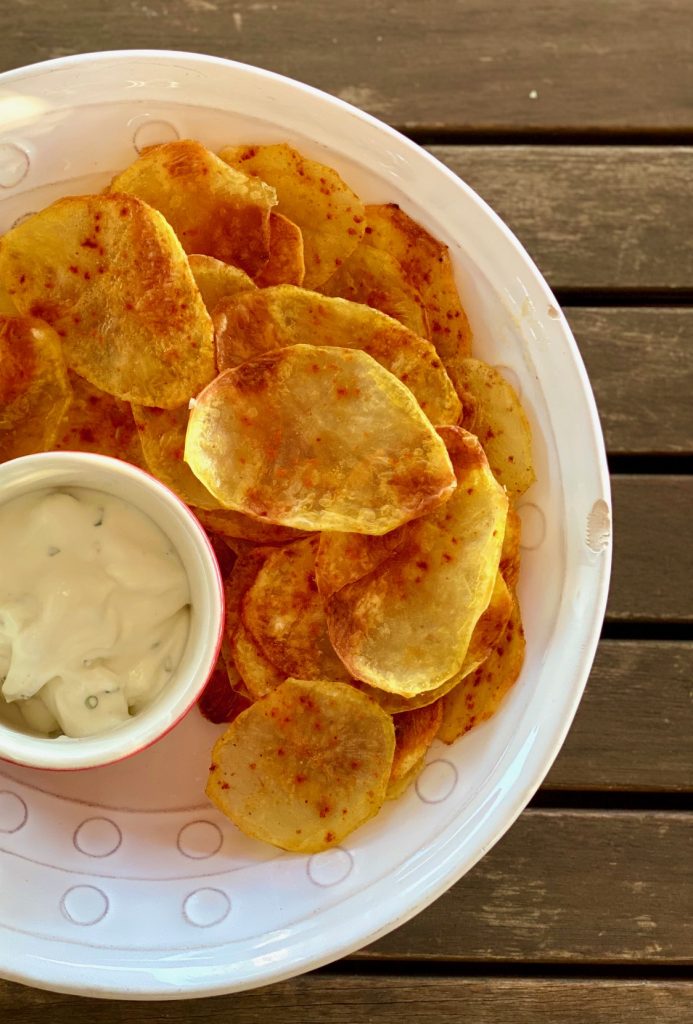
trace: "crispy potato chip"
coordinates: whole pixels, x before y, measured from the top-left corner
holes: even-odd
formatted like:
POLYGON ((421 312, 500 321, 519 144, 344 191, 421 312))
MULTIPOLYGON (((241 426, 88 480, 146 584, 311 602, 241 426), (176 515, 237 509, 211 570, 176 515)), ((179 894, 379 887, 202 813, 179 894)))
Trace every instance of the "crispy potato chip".
POLYGON ((486 660, 443 699, 443 720, 438 734, 440 739, 449 744, 478 724, 491 717, 520 675, 525 653, 525 642, 519 605, 515 596, 511 614, 502 637, 486 660))
POLYGON ((398 261, 411 288, 421 296, 427 316, 430 338, 442 359, 470 354, 472 337, 470 325, 460 300, 447 246, 434 238, 395 204, 366 206, 367 225, 364 236, 365 243, 388 253, 398 261))
POLYGON ((237 296, 219 303, 214 318, 217 361, 220 370, 232 368, 262 353, 294 344, 306 344, 363 350, 402 381, 414 395, 430 421, 436 425, 453 425, 457 423, 461 408, 455 389, 432 345, 380 311, 342 299, 329 297, 291 286, 279 286, 237 296))
POLYGON ((303 237, 300 228, 288 218, 278 213, 272 212, 270 216, 270 252, 268 261, 254 280, 260 288, 282 284, 302 285, 305 275, 305 267, 303 237))
POLYGON ((19 312, 9 293, 0 279, 0 315, 5 316, 18 316, 19 312))
POLYGON ((59 338, 53 330, 44 323, 27 317, 0 315, 0 462, 53 448, 63 417, 69 407, 72 396, 59 338))
POLYGON ((363 234, 365 224, 364 207, 356 194, 348 187, 335 170, 305 157, 287 144, 262 146, 229 146, 221 150, 220 158, 245 174, 257 176, 275 188, 278 200, 277 211, 296 223, 302 232, 305 262, 305 288, 314 288, 326 281, 355 248, 363 234))
POLYGON ((53 446, 56 450, 82 451, 105 455, 129 462, 143 468, 145 463, 135 423, 130 405, 102 391, 71 371, 67 372, 74 398, 59 425, 56 441, 53 446))
POLYGON ((257 547, 246 553, 237 557, 229 573, 223 573, 225 600, 225 636, 230 642, 241 620, 241 606, 246 592, 252 584, 268 553, 268 549, 257 547))
POLYGON ((162 213, 178 237, 186 253, 208 255, 241 268, 252 277, 262 269, 268 259, 270 238, 269 217, 276 200, 275 190, 264 182, 235 170, 198 142, 191 140, 179 140, 150 147, 128 168, 113 180, 109 191, 134 195, 162 213))
POLYGON ((395 732, 396 744, 390 780, 391 785, 409 774, 414 767, 422 760, 436 737, 442 721, 443 713, 442 702, 437 702, 421 708, 395 715, 393 721, 395 732))
POLYGON ((216 666, 198 702, 199 711, 208 721, 218 724, 225 722, 230 723, 243 711, 247 709, 252 702, 231 686, 224 657, 220 655, 216 666))
POLYGON ((190 416, 184 458, 212 494, 226 506, 272 522, 305 530, 336 529, 380 535, 440 504, 455 488, 454 474, 444 446, 406 387, 363 351, 298 345, 275 351, 221 374, 198 398, 190 416))
POLYGON ((429 330, 427 316, 420 296, 407 279, 399 263, 389 252, 377 249, 363 241, 319 290, 325 295, 339 297, 375 308, 397 320, 420 337, 429 339, 429 330))
POLYGON ((520 517, 512 500, 509 505, 499 569, 509 589, 514 591, 518 583, 520 570, 520 556, 521 522, 520 517))
POLYGON ((438 687, 461 669, 477 622, 489 604, 497 574, 508 503, 505 493, 493 476, 477 439, 458 427, 441 428, 457 477, 458 487, 446 504, 407 525, 405 541, 370 574, 337 590, 325 604, 332 644, 353 677, 376 687, 409 698, 438 687))
POLYGON ((287 673, 281 671, 267 658, 257 642, 245 625, 241 622, 236 628, 229 645, 233 658, 234 663, 252 699, 257 700, 262 698, 275 689, 287 678, 287 673))
POLYGON ((424 754, 419 761, 414 764, 406 774, 395 780, 391 778, 388 784, 386 796, 386 800, 391 801, 399 799, 409 788, 416 779, 425 765, 426 759, 424 754))
POLYGON ((150 472, 189 505, 202 509, 218 509, 221 505, 207 490, 183 460, 183 456, 189 413, 187 403, 171 410, 132 404, 132 411, 147 466, 150 472))
POLYGON ((263 653, 284 676, 299 676, 305 679, 329 678, 338 681, 348 681, 350 676, 334 651, 329 639, 323 602, 315 581, 315 560, 319 537, 312 536, 278 548, 267 555, 252 584, 246 592, 242 605, 242 620, 263 653))
POLYGON ((474 359, 459 360, 454 370, 455 378, 477 400, 477 410, 474 430, 485 451, 492 470, 497 479, 516 497, 524 493, 536 479, 532 459, 532 442, 529 422, 515 390, 496 369, 481 361, 474 359))
POLYGON ((254 545, 278 545, 305 537, 305 532, 267 522, 254 519, 234 510, 218 508, 213 510, 193 508, 202 525, 219 533, 227 542, 246 541, 254 545))
POLYGON ((329 681, 307 681, 290 679, 239 716, 214 746, 206 793, 214 804, 245 833, 291 852, 315 853, 339 844, 345 837, 376 814, 384 802, 394 754, 395 738, 392 720, 373 701, 346 684, 329 681))
POLYGON ((215 371, 211 321, 197 289, 186 258, 172 230, 160 214, 131 196, 106 195, 63 198, 20 224, 0 239, 0 276, 21 312, 45 319, 60 335, 67 364, 98 388, 124 400, 170 408, 182 404, 212 379, 215 371))
POLYGON ((256 286, 251 278, 240 268, 223 262, 210 256, 195 254, 188 256, 189 265, 207 311, 212 314, 216 306, 222 298, 232 296, 242 291, 253 290, 256 286))
POLYGON ((404 541, 407 535, 403 527, 377 537, 360 534, 323 531, 316 558, 316 577, 319 590, 324 601, 346 584, 354 582, 371 572, 391 555, 404 541))
POLYGON ((497 573, 491 598, 488 606, 476 624, 462 666, 459 671, 436 688, 408 698, 384 691, 360 682, 353 684, 376 700, 379 705, 390 714, 413 711, 433 704, 459 685, 462 680, 479 667, 487 658, 496 644, 500 641, 511 614, 513 602, 512 596, 501 574, 497 573))

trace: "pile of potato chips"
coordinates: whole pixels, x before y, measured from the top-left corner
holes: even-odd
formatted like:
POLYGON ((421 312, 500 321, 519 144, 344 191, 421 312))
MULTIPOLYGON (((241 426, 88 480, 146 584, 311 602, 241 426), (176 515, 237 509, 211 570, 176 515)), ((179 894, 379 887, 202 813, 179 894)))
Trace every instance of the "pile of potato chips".
POLYGON ((495 369, 472 357, 470 328, 458 295, 447 249, 395 205, 365 206, 334 170, 305 157, 286 144, 227 147, 217 156, 195 141, 183 140, 149 148, 101 194, 64 198, 18 224, 0 240, 0 460, 49 449, 94 450, 147 468, 192 507, 213 541, 225 581, 227 614, 223 655, 200 705, 209 719, 231 723, 214 747, 207 794, 244 832, 287 850, 313 852, 335 845, 413 782, 435 737, 450 743, 492 714, 520 672, 525 645, 517 596, 520 533, 515 501, 534 480, 529 424, 512 387, 495 369))

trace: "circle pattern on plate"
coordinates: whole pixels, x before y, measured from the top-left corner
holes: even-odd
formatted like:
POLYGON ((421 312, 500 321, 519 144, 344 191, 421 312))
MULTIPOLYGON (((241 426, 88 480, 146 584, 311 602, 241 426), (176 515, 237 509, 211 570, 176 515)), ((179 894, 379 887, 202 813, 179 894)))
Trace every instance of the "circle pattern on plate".
POLYGON ((6 790, 0 791, 0 832, 5 833, 14 833, 20 830, 26 824, 28 817, 28 811, 27 806, 23 799, 13 792, 6 790))
POLYGON ((77 885, 67 890, 60 901, 60 908, 63 915, 69 922, 82 926, 89 926, 100 922, 107 915, 109 908, 109 899, 101 889, 91 885, 77 885))
POLYGON ((347 878, 353 869, 353 857, 348 851, 339 846, 311 856, 307 864, 307 875, 313 883, 322 887, 328 887, 339 884, 347 878))
POLYGON ((103 817, 93 817, 85 820, 78 826, 73 835, 73 842, 76 849, 87 856, 98 858, 109 856, 118 850, 122 842, 122 833, 117 824, 110 819, 103 817))
POLYGON ((231 902, 228 896, 220 888, 204 887, 191 892, 185 899, 183 905, 183 916, 187 922, 197 927, 204 928, 220 924, 228 915, 231 908, 231 902))
POLYGON ((206 820, 197 820, 186 824, 180 830, 177 837, 177 845, 180 852, 185 856, 192 859, 205 859, 213 856, 221 849, 223 838, 220 828, 213 822, 206 820))
POLYGON ((453 792, 457 784, 458 774, 455 766, 452 762, 442 759, 432 761, 426 765, 416 780, 415 786, 418 796, 423 802, 431 804, 440 803, 447 799, 453 792))
POLYGON ((27 176, 30 166, 30 160, 28 154, 14 143, 0 143, 0 188, 10 189, 16 186, 27 176))

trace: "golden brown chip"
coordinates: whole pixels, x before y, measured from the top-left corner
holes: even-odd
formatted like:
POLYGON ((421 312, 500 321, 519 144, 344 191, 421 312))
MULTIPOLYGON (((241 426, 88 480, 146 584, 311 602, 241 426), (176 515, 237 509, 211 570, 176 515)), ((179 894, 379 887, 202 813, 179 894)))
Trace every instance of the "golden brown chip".
POLYGON ((230 723, 253 702, 231 686, 226 664, 223 654, 221 654, 213 672, 198 702, 198 707, 201 713, 207 720, 217 724, 224 722, 230 723))
POLYGON ((260 288, 282 284, 302 285, 305 275, 305 268, 303 238, 300 228, 288 218, 278 213, 273 212, 270 216, 270 252, 268 261, 254 280, 260 288))
POLYGON ((244 624, 266 657, 285 676, 296 676, 306 679, 327 678, 346 681, 351 678, 334 651, 329 639, 323 602, 315 582, 315 559, 319 538, 312 536, 278 548, 267 554, 252 584, 246 592, 242 605, 242 617, 244 624))
POLYGON ((405 540, 367 576, 341 587, 325 604, 332 644, 353 677, 381 689, 410 698, 438 687, 461 669, 477 622, 490 602, 498 569, 508 502, 504 491, 494 478, 477 439, 460 428, 441 428, 457 477, 457 489, 447 503, 404 527, 405 540))
POLYGON ((5 316, 18 316, 19 312, 8 291, 0 279, 0 315, 5 316))
POLYGON ((24 221, 0 239, 0 277, 21 312, 47 321, 62 339, 65 358, 70 367, 100 389, 124 400, 170 408, 181 405, 213 378, 215 370, 211 323, 178 240, 162 215, 131 196, 103 195, 64 198, 24 221))
POLYGON ((425 765, 426 759, 424 754, 419 761, 414 764, 406 774, 395 780, 390 779, 386 795, 386 800, 391 801, 399 799, 409 788, 416 779, 425 765))
POLYGON ((499 568, 508 588, 514 591, 519 580, 520 564, 521 519, 512 500, 509 505, 504 538, 499 568))
POLYGON ((253 545, 273 545, 282 544, 305 536, 305 532, 255 519, 236 511, 219 508, 212 510, 194 508, 193 510, 205 528, 214 530, 229 542, 242 541, 249 542, 253 545))
POLYGON ((189 413, 187 403, 174 409, 163 409, 133 404, 132 413, 147 466, 150 472, 189 505, 202 509, 218 509, 220 505, 193 473, 183 459, 186 433, 189 413))
POLYGON ((134 195, 162 213, 177 235, 186 253, 208 255, 241 268, 252 277, 261 270, 269 256, 269 214, 276 201, 275 189, 256 178, 240 173, 195 140, 178 140, 147 148, 133 164, 113 180, 109 191, 134 195))
POLYGON ((435 703, 456 687, 488 657, 495 645, 499 643, 511 614, 513 603, 513 598, 500 572, 496 576, 490 603, 476 624, 462 665, 458 672, 434 689, 419 694, 413 697, 408 698, 384 691, 360 682, 353 684, 376 700, 379 705, 390 714, 413 711, 435 703))
POLYGON ((395 204, 366 206, 367 225, 363 242, 390 254, 400 265, 411 288, 421 296, 427 316, 430 339, 443 360, 470 354, 472 337, 470 325, 460 300, 448 248, 432 236, 395 204))
POLYGON ((454 474, 444 445, 405 386, 366 353, 356 350, 296 345, 269 353, 223 373, 200 394, 191 413, 184 456, 195 474, 222 504, 261 519, 305 530, 327 529, 382 534, 440 504, 455 488, 454 474))
POLYGON ((316 559, 316 575, 318 587, 324 602, 342 587, 359 579, 371 572, 394 552, 406 539, 406 531, 401 527, 378 537, 360 534, 337 532, 323 532, 316 559))
POLYGON ((533 465, 531 429, 526 415, 515 390, 494 367, 475 359, 464 359, 459 361, 453 371, 456 381, 474 396, 477 406, 474 430, 484 448, 492 470, 497 478, 515 498, 524 493, 536 478, 533 465))
POLYGON ((267 549, 258 547, 237 557, 233 564, 230 572, 222 572, 224 582, 225 604, 225 637, 230 642, 241 620, 241 605, 246 592, 252 584, 268 553, 267 549))
POLYGON ((325 282, 355 248, 364 232, 364 207, 358 197, 333 169, 305 157, 287 144, 262 146, 229 146, 220 151, 221 159, 246 174, 257 176, 275 188, 278 201, 276 210, 298 225, 303 237, 305 263, 304 287, 314 288, 325 282))
POLYGON ((207 311, 212 314, 216 306, 222 298, 234 295, 242 291, 252 290, 256 287, 252 279, 240 268, 223 262, 213 257, 197 254, 188 256, 189 265, 207 311))
POLYGON ((222 301, 216 309, 214 318, 217 361, 220 370, 232 368, 262 353, 294 344, 306 344, 363 350, 404 383, 413 394, 431 422, 436 425, 453 425, 457 423, 461 408, 456 392, 433 346, 384 313, 364 305, 326 296, 291 286, 279 286, 241 295, 222 301))
POLYGON ((62 420, 71 402, 71 392, 59 337, 45 323, 26 317, 0 315, 0 462, 53 448, 62 420))
POLYGON ((346 684, 330 681, 287 680, 269 695, 241 714, 214 746, 206 795, 245 833, 286 850, 305 853, 317 852, 339 844, 345 837, 376 814, 384 802, 393 759, 395 743, 393 721, 373 701, 346 684))
POLYGON ((72 401, 59 425, 56 440, 53 446, 56 450, 82 451, 100 454, 120 459, 141 467, 145 466, 143 455, 130 405, 102 391, 69 370, 68 377, 73 393, 72 401))
POLYGON ((375 308, 397 320, 420 337, 429 339, 429 331, 426 313, 420 296, 407 279, 401 266, 389 252, 378 249, 362 241, 350 256, 319 290, 326 295, 339 297, 375 308))
POLYGON ((478 724, 490 718, 498 708, 509 690, 519 677, 524 659, 525 642, 519 605, 515 596, 511 614, 502 637, 486 660, 443 699, 443 719, 438 737, 446 743, 451 743, 478 724))
POLYGON ((395 715, 393 719, 395 730, 396 745, 390 780, 391 785, 408 775, 411 771, 423 758, 436 737, 442 721, 443 709, 440 701, 427 706, 395 715))
POLYGON ((281 671, 267 658, 257 642, 242 621, 236 628, 229 645, 235 666, 252 699, 257 700, 262 698, 275 689, 287 678, 287 673, 281 671))

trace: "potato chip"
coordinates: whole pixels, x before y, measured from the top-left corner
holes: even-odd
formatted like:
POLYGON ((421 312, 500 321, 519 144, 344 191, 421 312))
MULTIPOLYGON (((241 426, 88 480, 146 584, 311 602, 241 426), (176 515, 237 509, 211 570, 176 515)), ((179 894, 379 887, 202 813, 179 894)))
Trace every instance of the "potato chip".
POLYGON ((497 573, 490 602, 476 624, 462 665, 458 672, 434 689, 420 693, 414 697, 408 698, 373 687, 361 682, 355 683, 357 687, 377 701, 380 706, 390 714, 413 711, 435 703, 460 684, 460 682, 483 663, 501 638, 511 615, 513 598, 501 574, 497 573))
POLYGON ((211 315, 221 299, 234 295, 242 291, 252 290, 256 287, 252 279, 241 269, 210 256, 194 254, 189 256, 188 261, 195 281, 207 310, 211 315))
POLYGON ((376 814, 384 802, 394 754, 395 738, 392 720, 373 701, 346 684, 330 681, 287 680, 269 695, 241 714, 213 747, 207 793, 212 802, 246 834, 292 852, 313 853, 335 846, 354 830, 376 814))
POLYGON ((262 146, 230 146, 221 150, 220 158, 245 174, 257 176, 275 188, 278 200, 276 211, 293 221, 302 231, 305 263, 305 288, 315 288, 327 280, 356 247, 364 232, 365 221, 363 205, 356 194, 348 187, 335 170, 305 157, 287 144, 262 146))
POLYGON ((327 529, 382 534, 440 504, 455 488, 454 474, 444 446, 406 387, 364 351, 297 345, 271 352, 223 373, 200 394, 190 415, 184 456, 194 473, 223 505, 268 521, 307 530, 327 529))
POLYGON ((291 286, 282 286, 249 293, 221 302, 215 311, 214 322, 218 366, 220 370, 232 368, 262 353, 294 344, 306 344, 363 350, 402 381, 414 395, 430 421, 436 425, 453 425, 457 423, 461 408, 455 389, 432 345, 380 311, 338 298, 327 297, 291 286))
POLYGON ((55 444, 63 417, 69 407, 72 396, 59 338, 53 330, 44 323, 26 317, 0 315, 0 462, 49 449, 55 444))
POLYGON ((499 569, 510 591, 515 589, 519 581, 520 561, 521 520, 516 508, 512 501, 509 505, 499 569))
POLYGON ((9 293, 0 280, 0 316, 18 316, 19 312, 9 293))
POLYGON ((512 611, 502 637, 486 660, 443 699, 443 719, 438 738, 449 744, 478 724, 491 717, 520 675, 525 653, 525 641, 518 601, 514 597, 512 611))
POLYGON ((268 549, 257 547, 236 559, 229 573, 223 573, 225 601, 225 638, 230 641, 241 621, 241 606, 246 592, 252 584, 268 553, 268 549))
POLYGON ((287 673, 281 671, 267 658, 257 642, 242 622, 237 626, 229 645, 235 666, 252 699, 257 700, 262 698, 275 689, 287 678, 287 673))
POLYGON ((474 359, 459 360, 454 370, 455 379, 474 396, 477 402, 477 410, 474 430, 485 451, 493 473, 509 492, 517 497, 524 493, 536 479, 532 459, 532 442, 530 425, 515 390, 496 369, 481 361, 474 359))
POLYGON ((409 788, 416 779, 425 765, 426 759, 424 754, 419 761, 415 763, 409 771, 404 775, 393 781, 391 776, 386 793, 386 800, 391 801, 399 799, 409 788))
POLYGON ((247 709, 252 702, 233 688, 230 684, 224 657, 220 655, 216 666, 198 701, 198 707, 201 713, 208 721, 218 724, 225 722, 230 723, 243 711, 247 709))
POLYGON ((423 758, 436 737, 442 721, 443 709, 440 701, 425 707, 395 715, 393 721, 395 732, 396 745, 390 780, 391 785, 406 776, 423 758))
POLYGON ((320 292, 328 296, 336 296, 377 309, 400 322, 411 331, 423 338, 429 339, 429 330, 427 316, 420 296, 407 279, 399 263, 389 252, 378 249, 362 241, 352 254, 320 288, 320 292))
POLYGON ((269 217, 276 200, 275 190, 264 182, 235 170, 198 142, 191 140, 178 140, 146 149, 133 164, 113 180, 109 191, 134 195, 162 213, 178 237, 186 253, 208 255, 241 268, 252 277, 259 272, 268 260, 270 238, 269 217))
POLYGON ((404 542, 370 574, 336 591, 325 604, 332 644, 353 677, 376 687, 409 698, 438 687, 461 669, 477 622, 489 604, 497 574, 508 503, 505 493, 492 474, 480 445, 472 435, 455 427, 441 429, 457 476, 457 489, 445 505, 407 525, 404 542))
POLYGON ((193 473, 183 459, 189 412, 187 403, 172 410, 133 404, 132 411, 148 470, 187 504, 203 509, 218 509, 220 505, 193 473))
POLYGON ((68 377, 73 393, 72 401, 60 423, 53 449, 89 452, 120 459, 141 467, 145 465, 137 430, 130 405, 102 391, 69 370, 68 377))
POLYGON ((366 206, 367 225, 364 236, 365 243, 390 254, 400 265, 411 288, 421 296, 427 316, 430 338, 442 359, 470 354, 472 337, 470 325, 460 300, 448 248, 432 236, 395 204, 366 206))
POLYGON ((253 545, 273 545, 282 544, 305 536, 305 532, 267 522, 254 519, 233 510, 220 508, 208 510, 195 507, 193 510, 202 524, 207 529, 211 529, 223 536, 227 542, 244 541, 253 545))
POLYGON ((124 400, 170 408, 181 405, 213 378, 215 371, 211 321, 195 285, 188 263, 172 230, 160 214, 131 196, 103 195, 65 198, 27 219, 0 239, 0 277, 21 312, 47 320, 62 339, 67 365, 98 388, 124 400))
POLYGON ((319 538, 312 536, 278 548, 267 554, 252 584, 246 592, 242 605, 242 621, 264 654, 284 677, 295 676, 306 679, 330 678, 336 681, 347 681, 350 677, 334 651, 329 639, 323 602, 315 581, 315 559, 319 538))
POLYGON ((360 534, 323 531, 316 558, 316 577, 319 590, 324 601, 344 586, 365 576, 393 554, 406 538, 406 532, 403 527, 377 537, 360 534))
POLYGON ((303 237, 300 228, 288 218, 278 213, 272 212, 270 216, 270 252, 268 261, 256 277, 255 282, 260 287, 264 287, 283 284, 302 285, 305 275, 305 267, 303 237))

